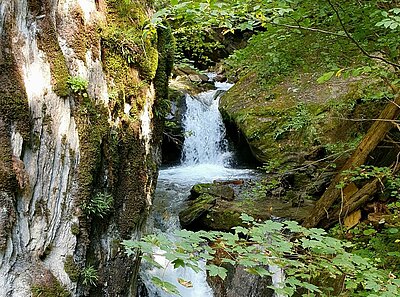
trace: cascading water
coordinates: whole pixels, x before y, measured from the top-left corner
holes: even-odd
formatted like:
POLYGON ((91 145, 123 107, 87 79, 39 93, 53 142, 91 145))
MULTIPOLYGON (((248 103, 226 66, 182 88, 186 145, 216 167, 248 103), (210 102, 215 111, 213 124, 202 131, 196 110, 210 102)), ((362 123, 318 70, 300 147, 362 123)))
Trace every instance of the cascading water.
MULTIPOLYGON (((156 233, 160 232, 172 237, 173 232, 180 228, 178 215, 188 196, 190 189, 194 184, 202 182, 212 182, 217 179, 251 178, 254 174, 252 170, 230 168, 229 164, 232 157, 225 139, 225 128, 218 107, 220 94, 229 89, 233 85, 226 83, 215 83, 216 90, 205 92, 193 97, 186 94, 186 111, 183 121, 183 125, 186 136, 183 147, 183 156, 181 165, 160 170, 153 206, 153 209, 148 228, 156 233)), ((151 277, 157 277, 173 284, 177 287, 182 297, 212 297, 213 293, 206 280, 205 272, 196 273, 190 269, 173 269, 163 256, 157 256, 155 260, 165 268, 147 268, 144 263, 140 276, 146 287, 149 297, 165 297, 174 296, 163 291, 151 282, 151 277), (178 279, 189 280, 194 288, 187 288, 179 284, 178 279)))
POLYGON ((228 90, 231 84, 223 84, 216 90, 205 92, 193 97, 188 94, 186 96, 186 102, 187 110, 183 120, 183 125, 186 135, 183 147, 183 166, 190 166, 198 164, 220 165, 225 166, 229 160, 230 154, 227 148, 227 142, 225 138, 225 128, 220 114, 218 110, 219 100, 219 94, 222 89, 228 90))

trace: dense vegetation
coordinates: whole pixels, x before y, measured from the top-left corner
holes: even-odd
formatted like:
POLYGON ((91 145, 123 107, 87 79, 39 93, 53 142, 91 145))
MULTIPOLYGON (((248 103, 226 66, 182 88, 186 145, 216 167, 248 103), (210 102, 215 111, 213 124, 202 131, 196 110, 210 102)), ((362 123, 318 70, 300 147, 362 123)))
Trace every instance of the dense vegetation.
MULTIPOLYGON (((249 0, 215 1, 200 1, 159 3, 160 8, 147 27, 151 30, 168 20, 174 29, 178 47, 178 59, 186 63, 196 58, 196 65, 209 65, 214 58, 213 53, 223 46, 229 35, 243 37, 246 32, 252 35, 246 47, 236 51, 224 61, 225 74, 232 80, 242 80, 252 75, 257 78, 252 91, 255 98, 288 76, 294 80, 302 73, 315 73, 317 83, 323 83, 335 77, 345 78, 361 76, 373 82, 373 87, 363 89, 362 100, 369 105, 380 100, 381 106, 398 98, 400 45, 398 41, 400 30, 400 3, 396 1, 322 1, 317 3, 308 0, 278 1, 249 0)), ((399 251, 400 237, 399 215, 400 211, 398 165, 396 158, 373 166, 357 165, 341 173, 339 183, 332 185, 344 198, 343 193, 350 184, 357 184, 360 188, 373 182, 383 185, 370 196, 377 197, 384 214, 377 219, 360 220, 350 227, 342 224, 340 212, 335 226, 329 230, 330 238, 323 229, 307 229, 291 222, 277 223, 272 221, 260 223, 243 214, 244 227, 233 228, 232 233, 212 232, 181 232, 178 236, 181 240, 173 243, 163 235, 147 236, 140 242, 124 242, 131 254, 139 247, 144 254, 144 259, 156 265, 152 259, 153 245, 165 251, 167 258, 174 267, 188 267, 199 269, 196 263, 200 259, 208 261, 206 268, 210 276, 226 277, 226 265, 244 265, 249 272, 262 276, 270 275, 264 266, 273 264, 285 268, 287 276, 282 288, 276 289, 287 295, 300 294, 307 296, 398 296, 400 292, 400 281, 395 277, 399 275, 400 255, 399 251), (336 290, 338 280, 343 289, 336 290)), ((308 133, 307 128, 319 113, 309 109, 305 104, 294 108, 292 114, 276 133, 276 140, 286 132, 301 131, 308 133)), ((333 153, 355 148, 361 141, 360 135, 355 135, 339 148, 330 143, 333 153)), ((341 115, 354 106, 346 102, 335 102, 335 107, 341 115)), ((176 292, 174 287, 160 279, 155 279, 156 283, 169 292, 176 292)), ((390 120, 398 130, 397 116, 390 120)), ((308 139, 316 140, 316 130, 312 132, 308 139)))

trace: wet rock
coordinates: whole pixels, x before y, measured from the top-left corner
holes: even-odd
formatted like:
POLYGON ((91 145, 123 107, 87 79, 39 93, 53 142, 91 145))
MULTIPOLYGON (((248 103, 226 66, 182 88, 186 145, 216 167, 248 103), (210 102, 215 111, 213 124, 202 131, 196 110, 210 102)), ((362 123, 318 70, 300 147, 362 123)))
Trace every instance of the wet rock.
MULTIPOLYGON (((229 232, 233 227, 243 225, 242 218, 241 220, 240 216, 242 212, 248 212, 249 210, 246 211, 237 207, 237 205, 233 202, 217 201, 216 205, 209 210, 208 214, 200 219, 199 224, 206 230, 213 230, 229 232)), ((265 213, 264 220, 270 218, 266 211, 265 213)))
POLYGON ((325 172, 315 178, 315 179, 307 188, 307 193, 312 196, 319 196, 323 194, 333 179, 335 175, 335 172, 325 172))
POLYGON ((219 74, 215 76, 214 80, 217 82, 225 82, 227 81, 227 77, 225 75, 219 74))
POLYGON ((235 267, 229 264, 225 264, 224 266, 228 271, 227 276, 224 281, 217 277, 209 277, 208 281, 210 285, 213 289, 215 297, 241 297, 245 296, 260 297, 270 297, 274 296, 274 291, 268 287, 272 284, 271 277, 262 277, 248 273, 243 266, 239 266, 235 267))
POLYGON ((203 194, 195 200, 190 202, 188 207, 182 211, 179 215, 180 222, 183 228, 186 228, 192 230, 199 230, 200 225, 199 221, 203 218, 216 203, 216 198, 213 196, 207 194, 203 194))
POLYGON ((198 82, 202 83, 204 82, 208 82, 209 79, 208 78, 206 75, 198 74, 192 74, 188 75, 190 81, 194 82, 198 82))
POLYGON ((190 199, 195 199, 201 196, 202 195, 206 194, 223 199, 223 200, 232 201, 234 200, 234 190, 229 186, 225 184, 213 183, 211 184, 198 184, 192 187, 190 191, 191 195, 190 194, 190 199))

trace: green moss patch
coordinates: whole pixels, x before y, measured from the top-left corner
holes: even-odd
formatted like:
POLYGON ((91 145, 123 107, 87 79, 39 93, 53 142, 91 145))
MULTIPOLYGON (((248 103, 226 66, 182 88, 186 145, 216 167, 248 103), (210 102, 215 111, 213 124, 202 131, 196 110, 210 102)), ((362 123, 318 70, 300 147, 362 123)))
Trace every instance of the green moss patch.
POLYGON ((15 218, 15 206, 14 197, 15 193, 19 187, 18 186, 13 166, 13 160, 11 142, 11 125, 15 125, 17 130, 23 137, 26 142, 29 138, 30 128, 30 117, 27 97, 22 78, 18 70, 17 64, 12 54, 11 47, 11 34, 8 34, 10 29, 8 24, 12 24, 6 18, 5 33, 0 40, 0 136, 0 209, 6 214, 5 219, 0 220, 0 250, 5 249, 9 233, 12 228, 15 218))
POLYGON ((52 78, 53 89, 56 94, 61 97, 66 96, 69 94, 67 83, 68 78, 69 74, 65 58, 62 52, 58 42, 57 36, 56 29, 49 14, 40 23, 41 30, 39 31, 38 38, 38 45, 41 50, 45 52, 51 70, 52 78))
MULTIPOLYGON (((357 116, 361 113, 373 117, 378 114, 382 104, 368 102, 363 90, 372 81, 367 79, 335 79, 324 84, 317 84, 316 79, 317 75, 303 73, 295 80, 289 77, 266 90, 257 83, 258 75, 253 72, 244 77, 230 90, 221 99, 220 109, 225 120, 232 123, 240 129, 247 140, 253 153, 258 160, 264 162, 274 159, 284 160, 291 156, 305 153, 310 150, 316 145, 322 144, 328 146, 339 142, 343 143, 350 142, 361 135, 370 126, 366 122, 362 127, 359 123, 346 120, 357 116)), ((380 82, 372 82, 377 90, 383 87, 380 82)))
POLYGON ((81 149, 81 154, 78 172, 80 188, 79 195, 79 204, 83 205, 88 202, 93 195, 96 188, 96 178, 99 177, 99 172, 101 171, 102 153, 102 144, 110 129, 108 122, 108 112, 102 103, 97 103, 93 100, 89 98, 81 98, 75 114, 75 118, 77 123, 81 149))
POLYGON ((80 273, 80 269, 78 265, 75 262, 72 255, 68 255, 65 260, 64 265, 64 269, 67 274, 72 282, 77 282, 79 278, 80 273))
MULTIPOLYGON (((126 65, 122 65, 139 69, 139 74, 141 78, 148 82, 155 78, 158 62, 157 40, 153 37, 143 35, 143 28, 147 18, 145 5, 140 2, 131 2, 111 0, 107 1, 108 7, 107 24, 101 28, 101 35, 103 47, 107 50, 122 57, 126 65)), ((111 68, 110 76, 116 83, 115 85, 126 86, 128 84, 118 83, 118 79, 113 77, 111 68)), ((106 66, 106 71, 110 68, 106 66)), ((107 61, 107 56, 104 60, 107 61)))
POLYGON ((0 118, 7 124, 15 123, 19 132, 20 132, 26 141, 29 137, 30 129, 29 117, 30 118, 28 102, 26 93, 23 81, 18 69, 18 66, 12 54, 10 53, 11 49, 10 40, 2 40, 0 43, 0 70, 0 118))
POLYGON ((71 293, 54 277, 50 271, 45 270, 42 274, 41 272, 31 287, 32 297, 70 297, 71 293))

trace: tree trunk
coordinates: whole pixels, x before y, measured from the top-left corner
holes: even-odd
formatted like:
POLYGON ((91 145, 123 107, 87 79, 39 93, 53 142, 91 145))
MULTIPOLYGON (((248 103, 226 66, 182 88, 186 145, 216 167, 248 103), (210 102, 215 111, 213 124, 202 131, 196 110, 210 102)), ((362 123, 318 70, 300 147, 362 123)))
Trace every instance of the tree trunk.
MULTIPOLYGON (((341 171, 361 166, 366 162, 369 155, 384 138, 389 131, 394 126, 392 121, 397 119, 400 113, 400 96, 398 93, 393 102, 389 102, 381 113, 379 117, 380 120, 376 120, 366 134, 352 155, 341 169, 341 171)), ((317 202, 313 210, 307 219, 303 222, 303 226, 310 228, 318 226, 323 218, 330 220, 331 209, 332 205, 338 200, 341 194, 341 189, 337 188, 337 186, 342 178, 341 172, 339 172, 323 195, 317 202)))
MULTIPOLYGON (((119 7, 107 7, 106 1, 48 0, 0 0, 0 297, 51 296, 134 296, 136 292, 129 292, 134 286, 137 260, 126 255, 121 244, 122 240, 140 237, 156 182, 160 134, 156 128, 153 106, 158 101, 154 86, 166 87, 157 80, 168 78, 165 67, 156 74, 157 66, 164 63, 157 50, 169 46, 148 40, 135 47, 121 50, 121 43, 116 38, 135 32, 135 24, 131 20, 144 19, 150 11, 150 1, 125 1, 123 5, 133 5, 128 11, 143 15, 126 18, 118 12, 119 7), (134 66, 125 54, 130 54, 137 62, 134 66)), ((107 1, 110 6, 117 5, 120 1, 107 1)), ((136 36, 142 36, 141 28, 137 28, 136 36)), ((158 89, 158 93, 167 96, 166 91, 158 89)))

